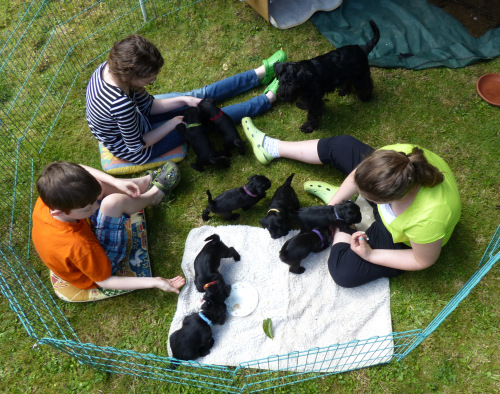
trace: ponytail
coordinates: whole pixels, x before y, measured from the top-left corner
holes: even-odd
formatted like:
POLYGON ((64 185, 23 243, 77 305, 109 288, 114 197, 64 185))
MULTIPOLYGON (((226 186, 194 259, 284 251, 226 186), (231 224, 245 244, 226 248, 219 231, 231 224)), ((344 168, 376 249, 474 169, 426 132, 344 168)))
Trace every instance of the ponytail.
POLYGON ((390 150, 378 150, 361 162, 361 164, 356 168, 355 177, 355 182, 363 195, 368 199, 380 203, 386 203, 400 199, 416 186, 433 187, 443 182, 444 178, 443 174, 434 166, 427 161, 421 148, 414 147, 411 153, 407 154, 390 150))

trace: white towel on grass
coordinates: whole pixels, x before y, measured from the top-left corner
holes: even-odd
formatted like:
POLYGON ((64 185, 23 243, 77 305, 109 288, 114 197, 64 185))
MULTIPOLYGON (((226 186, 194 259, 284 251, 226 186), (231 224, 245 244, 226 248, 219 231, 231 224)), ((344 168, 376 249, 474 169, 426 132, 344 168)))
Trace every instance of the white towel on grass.
MULTIPOLYGON (((209 355, 196 360, 204 364, 237 366, 245 362, 298 351, 302 351, 376 337, 389 336, 384 341, 377 340, 358 346, 351 345, 337 349, 330 356, 329 368, 316 363, 312 369, 324 371, 350 369, 389 361, 392 351, 389 281, 384 278, 353 289, 342 288, 336 285, 329 274, 327 263, 329 254, 329 248, 320 253, 309 255, 301 264, 307 269, 301 276, 289 272, 289 266, 279 259, 279 252, 285 241, 298 233, 295 229, 287 236, 273 241, 267 230, 250 226, 234 225, 214 227, 204 226, 191 230, 186 240, 182 266, 187 281, 179 296, 177 309, 171 324, 169 335, 181 327, 183 318, 187 315, 200 310, 202 294, 197 291, 194 282, 194 260, 205 244, 205 239, 216 232, 225 244, 236 249, 242 260, 225 259, 221 261, 220 271, 227 283, 248 282, 258 291, 258 305, 252 313, 243 317, 228 316, 225 325, 213 325, 212 330, 215 343, 209 355), (271 318, 274 338, 268 338, 263 329, 263 319, 271 318), (381 349, 376 353, 372 352, 374 348, 381 349)), ((267 360, 264 364, 258 363, 258 368, 271 369, 291 368, 289 364, 283 367, 283 362, 274 365, 267 360)), ((311 370, 305 358, 295 360, 294 369, 311 370)), ((168 345, 169 356, 171 351, 168 345)))

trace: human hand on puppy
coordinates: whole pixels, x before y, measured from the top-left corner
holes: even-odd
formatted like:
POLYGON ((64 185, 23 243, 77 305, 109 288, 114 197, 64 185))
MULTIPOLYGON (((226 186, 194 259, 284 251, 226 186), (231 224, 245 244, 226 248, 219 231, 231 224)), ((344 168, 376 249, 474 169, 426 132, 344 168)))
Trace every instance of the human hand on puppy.
POLYGON ((373 250, 368 243, 369 238, 364 231, 358 231, 353 233, 351 237, 351 249, 358 255, 365 260, 369 261, 370 256, 373 250))
POLYGON ((197 107, 199 103, 202 99, 195 97, 189 96, 185 96, 183 97, 186 105, 192 107, 197 107))

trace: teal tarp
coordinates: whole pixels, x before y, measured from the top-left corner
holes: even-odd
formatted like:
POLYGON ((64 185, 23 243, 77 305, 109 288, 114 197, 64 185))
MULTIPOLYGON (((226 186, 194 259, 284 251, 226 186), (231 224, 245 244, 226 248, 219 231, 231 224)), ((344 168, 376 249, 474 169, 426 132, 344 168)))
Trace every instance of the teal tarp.
POLYGON ((352 44, 363 44, 373 36, 368 21, 372 18, 380 28, 381 39, 369 56, 369 61, 372 66, 385 67, 400 67, 412 69, 421 69, 442 66, 453 68, 463 67, 482 59, 491 59, 500 55, 500 28, 492 29, 478 39, 471 36, 462 24, 449 14, 423 0, 344 0, 340 7, 330 12, 317 12, 311 19, 318 30, 336 47, 352 44))

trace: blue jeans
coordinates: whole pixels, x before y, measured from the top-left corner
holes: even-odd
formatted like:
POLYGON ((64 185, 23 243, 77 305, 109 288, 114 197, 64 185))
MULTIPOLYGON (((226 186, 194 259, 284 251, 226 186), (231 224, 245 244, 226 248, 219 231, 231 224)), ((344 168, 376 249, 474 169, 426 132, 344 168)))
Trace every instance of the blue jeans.
MULTIPOLYGON (((198 89, 182 93, 178 92, 157 95, 153 96, 157 99, 171 98, 183 96, 191 96, 203 99, 206 98, 213 98, 219 103, 227 99, 261 85, 254 70, 250 70, 230 77, 198 89)), ((261 94, 245 102, 231 105, 221 108, 225 113, 231 117, 235 124, 240 124, 242 117, 253 117, 268 111, 271 107, 271 103, 265 94, 261 94)), ((174 130, 157 143, 153 145, 152 150, 151 158, 157 157, 166 152, 186 142, 178 131, 174 130)), ((186 107, 182 107, 162 114, 150 116, 150 121, 153 129, 176 116, 182 115, 186 107)))

